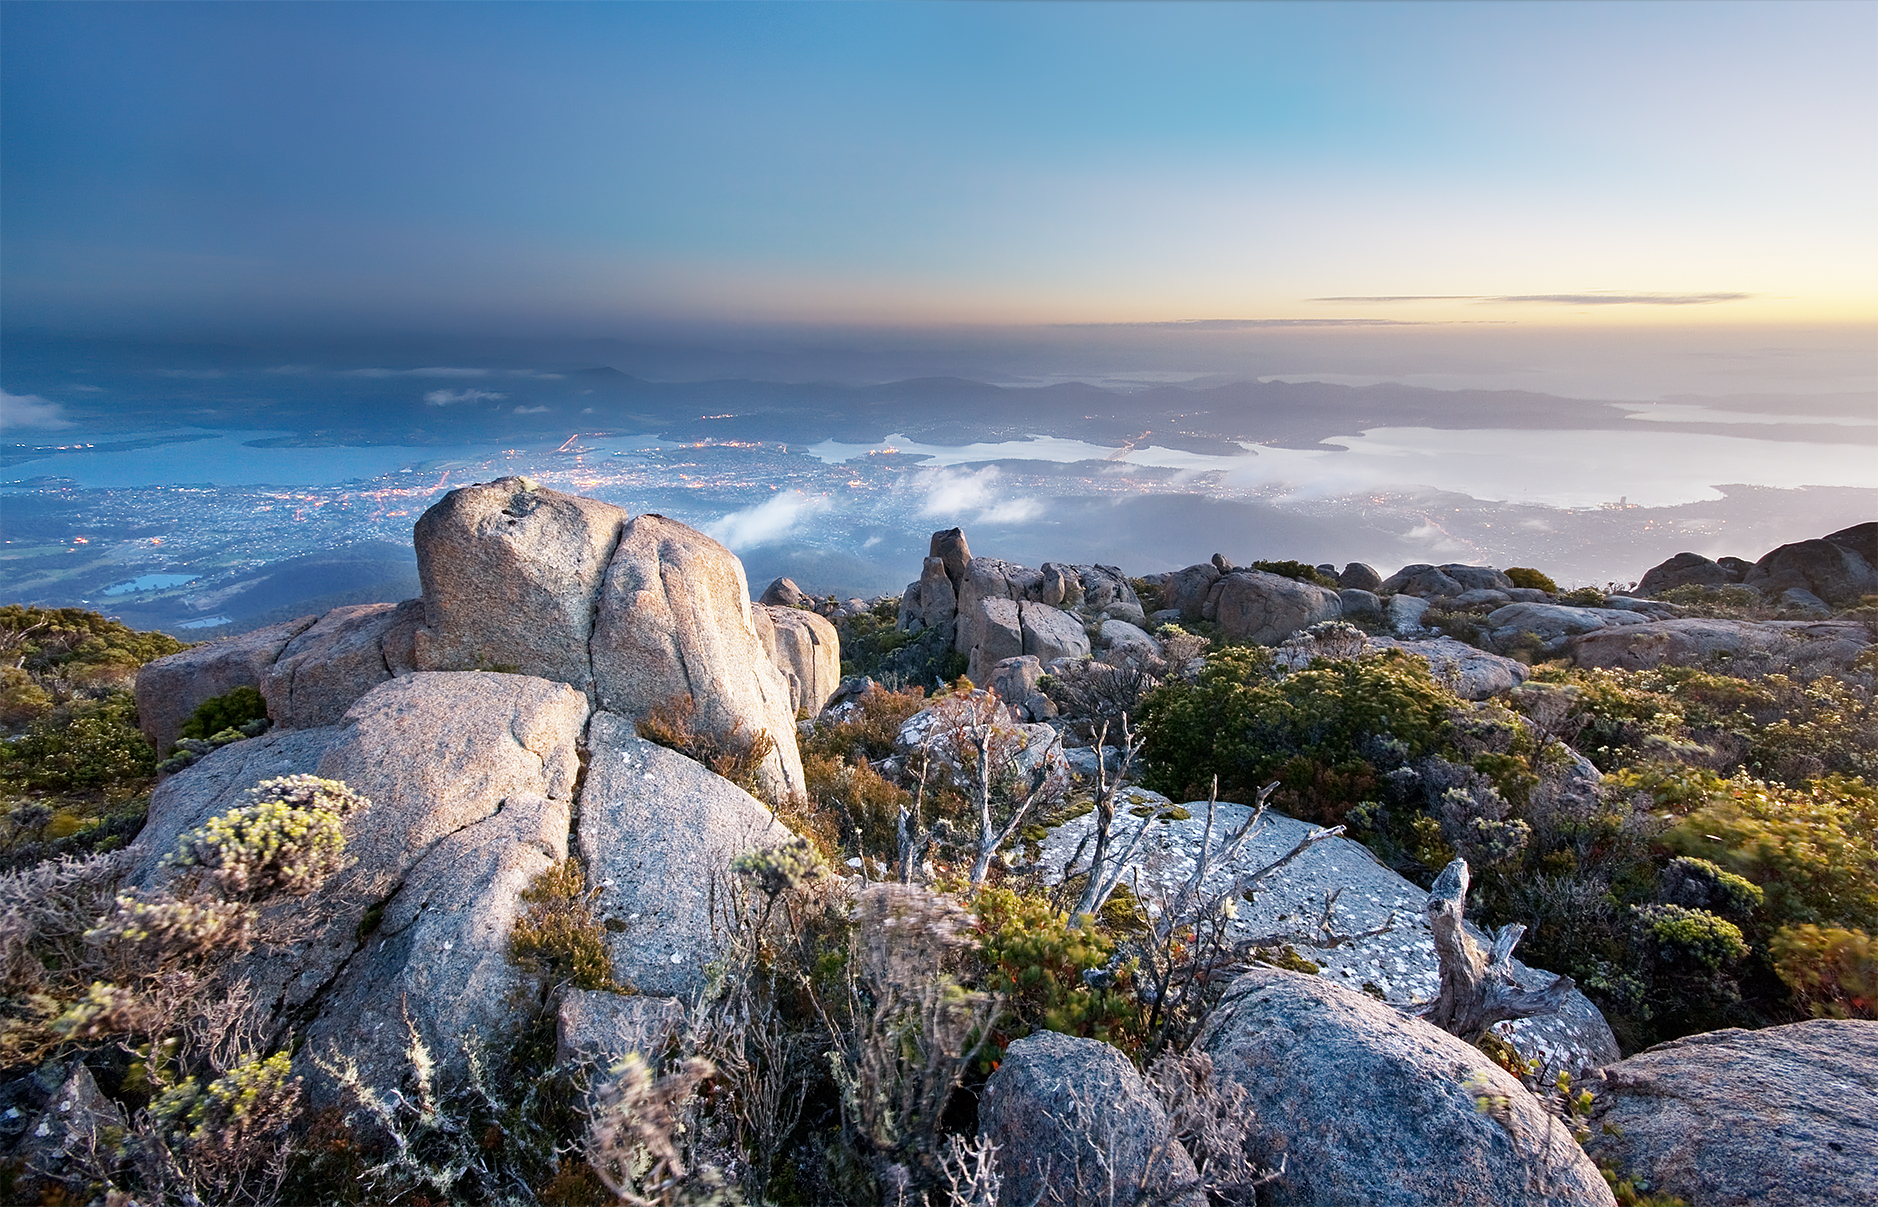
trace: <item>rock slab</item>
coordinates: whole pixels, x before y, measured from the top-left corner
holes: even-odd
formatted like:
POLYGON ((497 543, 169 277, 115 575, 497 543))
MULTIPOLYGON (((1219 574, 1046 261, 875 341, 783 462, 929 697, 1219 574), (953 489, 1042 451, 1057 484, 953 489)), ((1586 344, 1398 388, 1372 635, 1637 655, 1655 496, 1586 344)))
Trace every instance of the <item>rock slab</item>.
POLYGON ((160 756, 169 753, 186 721, 201 703, 244 686, 260 690, 267 672, 294 638, 315 624, 316 617, 308 616, 202 645, 152 661, 139 669, 134 690, 140 729, 160 756))
POLYGON ((1561 1123, 1542 1109, 1526 1089, 1471 1045, 1360 993, 1331 985, 1325 978, 1261 967, 1232 982, 1195 1044, 1213 1057, 1215 1076, 1245 1088, 1264 1165, 1286 1157, 1286 1172, 1259 1199, 1276 1207, 1609 1207, 1615 1200, 1597 1169, 1561 1123), (1476 1098, 1487 1098, 1493 1109, 1478 1109, 1476 1098))
POLYGON ((1589 1152, 1628 1173, 1646 1178, 1653 1188, 1707 1207, 1835 1207, 1872 1201, 1878 1164, 1878 1022, 1813 1020, 1755 1031, 1728 1029, 1674 1040, 1603 1069, 1590 1087, 1595 1094, 1589 1152))

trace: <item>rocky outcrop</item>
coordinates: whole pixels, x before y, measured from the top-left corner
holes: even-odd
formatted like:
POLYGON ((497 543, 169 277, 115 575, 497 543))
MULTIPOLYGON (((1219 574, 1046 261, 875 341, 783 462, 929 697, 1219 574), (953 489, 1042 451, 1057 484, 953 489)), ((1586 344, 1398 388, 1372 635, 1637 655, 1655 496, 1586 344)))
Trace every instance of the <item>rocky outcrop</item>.
POLYGON ((758 604, 755 611, 761 611, 773 630, 773 661, 786 680, 794 713, 798 716, 818 714, 839 685, 841 677, 839 635, 834 626, 817 614, 799 608, 758 604))
POLYGON ((779 577, 771 582, 758 600, 760 604, 782 607, 796 607, 811 602, 811 598, 790 579, 786 577, 779 577))
POLYGON ((1012 1043, 982 1092, 979 1104, 979 1134, 997 1146, 996 1162, 1001 1181, 1000 1201, 1061 1207, 1102 1207, 1144 1201, 1179 1207, 1204 1207, 1207 1197, 1197 1189, 1198 1175, 1190 1155, 1173 1136, 1169 1114, 1134 1067, 1117 1049, 1101 1041, 1042 1031, 1012 1043))
POLYGON ((1374 593, 1380 591, 1384 580, 1374 568, 1365 563, 1353 562, 1347 564, 1337 577, 1339 587, 1345 589, 1354 589, 1374 593))
MULTIPOLYGON (((976 682, 986 681, 996 663, 1008 658, 1021 656, 1024 652, 1024 637, 1019 603, 1006 598, 977 598, 971 617, 970 629, 972 641, 968 651, 967 677, 976 682)), ((961 639, 966 629, 961 615, 961 639)))
POLYGON ((1163 649, 1161 642, 1136 625, 1120 620, 1107 620, 1100 623, 1095 643, 1102 652, 1103 659, 1113 665, 1128 661, 1141 661, 1159 658, 1163 649))
POLYGON ((1850 606, 1866 594, 1878 593, 1878 522, 1869 522, 1831 533, 1823 538, 1783 545, 1763 556, 1745 576, 1743 582, 1770 598, 1797 587, 1835 606, 1850 606))
POLYGON ((192 713, 204 702, 244 686, 260 690, 267 672, 292 640, 313 625, 318 617, 309 616, 188 649, 151 662, 139 669, 134 692, 140 728, 158 754, 168 753, 192 713))
POLYGON ((929 556, 924 563, 920 580, 912 589, 918 592, 918 617, 926 628, 942 628, 953 624, 957 614, 957 587, 948 573, 943 559, 929 556))
POLYGON ((1044 665, 1059 658, 1080 658, 1089 656, 1091 648, 1089 639, 1076 615, 1046 603, 1025 601, 1018 604, 1022 631, 1023 654, 1036 656, 1044 665))
POLYGON ((1215 1077, 1243 1088, 1249 1099, 1246 1110, 1265 1164, 1286 1157, 1285 1173, 1259 1196, 1278 1207, 1555 1207, 1615 1204, 1603 1178, 1564 1125, 1541 1108, 1534 1096, 1475 1047, 1354 990, 1295 972, 1260 967, 1232 982, 1195 1043, 1213 1058, 1215 1077))
POLYGON ((1653 1189, 1708 1207, 1832 1207, 1870 1200, 1878 1157, 1878 1022, 1815 1020, 1756 1031, 1729 1029, 1676 1039, 1604 1069, 1590 1087, 1595 1094, 1588 1151, 1647 1181, 1653 1189))
POLYGON ((543 489, 527 478, 508 478, 451 491, 424 513, 415 526, 415 544, 425 607, 425 622, 415 636, 416 665, 421 670, 501 669, 539 675, 589 691, 594 684, 589 649, 594 630, 594 603, 628 514, 609 504, 543 489))
POLYGON ((1210 563, 1200 563, 1168 574, 1162 581, 1162 600, 1165 608, 1179 611, 1182 620, 1192 623, 1205 619, 1204 610, 1209 595, 1222 576, 1219 569, 1210 563))
POLYGON ((1430 605, 1427 601, 1416 596, 1399 593, 1388 598, 1384 610, 1385 620, 1392 632, 1399 636, 1411 636, 1423 631, 1422 618, 1430 605))
POLYGON ((605 924, 616 976, 642 993, 681 996, 697 988, 718 948, 711 910, 713 899, 723 900, 722 879, 732 858, 758 847, 780 845, 794 838, 765 807, 747 793, 683 755, 641 739, 626 720, 604 711, 594 717, 587 736, 588 770, 580 796, 578 843, 590 883, 601 888, 594 907, 605 924))
POLYGON ((1336 591, 1257 570, 1237 570, 1219 579, 1209 595, 1209 606, 1224 638, 1271 645, 1310 625, 1341 617, 1341 603, 1336 591))
POLYGON ((1370 590, 1361 588, 1343 588, 1338 591, 1342 617, 1355 622, 1380 623, 1384 615, 1382 598, 1370 590))
POLYGON ((802 792, 804 784, 795 734, 795 711, 787 682, 770 659, 756 631, 742 565, 726 548, 696 530, 656 515, 640 515, 626 523, 606 571, 592 627, 592 682, 601 708, 629 719, 642 719, 656 706, 684 694, 693 698, 695 725, 717 734, 769 732, 776 746, 758 774, 766 789, 784 798, 802 792))
POLYGON ((1598 608, 1583 608, 1552 604, 1512 603, 1488 613, 1485 620, 1490 627, 1488 640, 1497 647, 1506 648, 1524 636, 1538 641, 1540 654, 1550 657, 1564 651, 1570 639, 1581 634, 1616 626, 1647 623, 1648 617, 1644 614, 1620 609, 1598 608))
POLYGON ((1636 588, 1640 595, 1652 596, 1683 586, 1699 586, 1718 587, 1740 582, 1741 575, 1704 556, 1691 552, 1680 552, 1644 573, 1636 588))
POLYGON ((1714 619, 1680 618, 1588 632, 1569 641, 1569 654, 1576 665, 1595 668, 1648 669, 1660 666, 1706 666, 1764 660, 1771 666, 1814 665, 1823 668, 1846 670, 1872 643, 1871 629, 1856 621, 1784 621, 1758 622, 1714 619))
POLYGON ((399 604, 371 604, 333 609, 290 641, 263 675, 260 689, 270 718, 282 728, 313 728, 337 724, 356 701, 378 684, 413 668, 408 664, 394 668, 394 653, 412 644, 425 612, 422 600, 414 600, 399 604))
MULTIPOLYGON (((1432 933, 1423 912, 1428 893, 1384 866, 1362 844, 1340 837, 1317 842, 1257 891, 1252 901, 1240 900, 1229 928, 1231 941, 1292 945, 1297 953, 1321 968, 1324 978, 1350 989, 1373 987, 1388 1003, 1404 1009, 1437 996, 1440 967, 1432 933), (1336 898, 1329 937, 1317 928, 1332 893, 1336 898), (1381 927, 1393 917, 1393 930, 1359 939, 1336 942, 1335 935, 1355 935, 1381 927)), ((1591 1001, 1574 990, 1559 1013, 1524 1018, 1505 1026, 1505 1033, 1527 1058, 1539 1060, 1549 1075, 1561 1069, 1577 1076, 1617 1059, 1620 1051, 1607 1024, 1591 1001)), ((1184 804, 1188 819, 1153 822, 1127 881, 1145 895, 1172 894, 1192 876, 1205 831, 1206 801, 1184 804)), ((1206 889, 1223 893, 1234 876, 1267 867, 1317 827, 1270 811, 1235 860, 1210 871, 1206 889)), ((1094 825, 1094 815, 1086 814, 1052 829, 1043 840, 1041 870, 1047 882, 1056 883, 1094 825)), ((1173 804, 1158 794, 1135 786, 1124 789, 1120 810, 1130 836, 1137 821, 1131 810, 1157 811, 1173 804)), ((1220 803, 1211 841, 1214 849, 1249 817, 1245 805, 1220 803)), ((1556 979, 1552 974, 1513 960, 1514 977, 1524 989, 1543 989, 1556 979)), ((1474 931, 1484 945, 1492 940, 1474 931)))
POLYGON ((1505 574, 1490 567, 1472 566, 1458 563, 1444 565, 1414 564, 1403 568, 1374 588, 1381 593, 1401 593, 1430 599, 1455 597, 1471 590, 1490 590, 1507 591, 1515 586, 1505 574))

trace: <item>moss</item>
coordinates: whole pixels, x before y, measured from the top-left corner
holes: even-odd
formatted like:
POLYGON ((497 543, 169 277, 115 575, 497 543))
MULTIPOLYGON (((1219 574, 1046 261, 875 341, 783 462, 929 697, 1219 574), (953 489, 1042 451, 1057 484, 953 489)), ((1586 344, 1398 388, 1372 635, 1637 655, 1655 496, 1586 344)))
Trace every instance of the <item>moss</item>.
MULTIPOLYGON (((1253 962, 1308 975, 1319 975, 1322 967, 1300 955, 1290 943, 1277 947, 1260 947, 1251 956, 1253 962)), ((1365 983, 1363 988, 1367 991, 1375 987, 1365 983)), ((1378 989, 1376 996, 1381 997, 1378 989)))

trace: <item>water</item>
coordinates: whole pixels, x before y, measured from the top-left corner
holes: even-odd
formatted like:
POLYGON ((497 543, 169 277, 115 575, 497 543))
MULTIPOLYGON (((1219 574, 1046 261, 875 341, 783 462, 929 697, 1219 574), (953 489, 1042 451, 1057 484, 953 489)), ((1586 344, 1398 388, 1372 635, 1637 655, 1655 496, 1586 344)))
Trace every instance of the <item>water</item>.
POLYGON ((105 588, 101 594, 108 596, 114 596, 162 589, 186 584, 195 580, 199 576, 193 575, 165 574, 147 574, 128 581, 105 588))

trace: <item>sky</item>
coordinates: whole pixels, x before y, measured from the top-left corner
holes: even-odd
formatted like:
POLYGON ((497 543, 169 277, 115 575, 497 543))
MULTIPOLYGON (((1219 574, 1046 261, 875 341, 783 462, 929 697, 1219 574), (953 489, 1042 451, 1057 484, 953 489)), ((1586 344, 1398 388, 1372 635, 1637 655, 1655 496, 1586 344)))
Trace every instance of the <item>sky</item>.
POLYGON ((608 336, 692 324, 930 328, 1231 322, 1393 334, 1421 325, 1476 344, 1505 331, 1561 331, 1549 355, 1570 358, 1575 332, 1665 331, 1664 339, 1727 347, 1730 329, 1805 335, 1859 361, 1878 321, 1878 3, 1564 4, 0 4, 0 323, 14 333, 439 332, 608 336))

